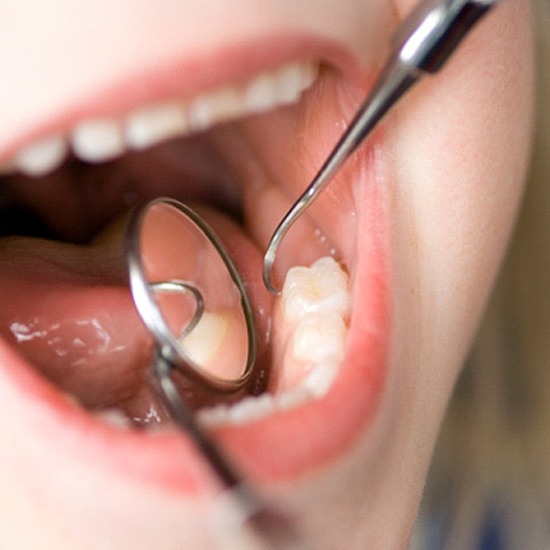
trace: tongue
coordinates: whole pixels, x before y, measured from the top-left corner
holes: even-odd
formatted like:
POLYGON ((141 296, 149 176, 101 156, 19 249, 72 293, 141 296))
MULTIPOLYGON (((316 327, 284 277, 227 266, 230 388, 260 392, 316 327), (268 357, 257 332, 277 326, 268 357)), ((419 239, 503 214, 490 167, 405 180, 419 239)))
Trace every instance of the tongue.
MULTIPOLYGON (((66 392, 74 396, 89 410, 120 409, 133 420, 147 422, 152 414, 161 418, 164 414, 149 384, 149 369, 152 353, 152 342, 135 309, 129 291, 125 272, 120 269, 122 251, 119 240, 109 237, 86 247, 38 239, 12 238, 2 240, 0 244, 0 334, 23 355, 48 379, 66 392)), ((260 279, 260 254, 236 226, 221 215, 210 213, 209 220, 220 233, 245 279, 255 307, 258 333, 262 336, 268 332, 270 297, 263 289, 260 279)), ((265 384, 266 370, 259 368, 247 391, 253 393, 260 392, 265 384)), ((268 363, 268 346, 265 338, 259 337, 259 365, 268 363)), ((201 405, 205 398, 197 392, 192 398, 194 407, 201 405)))
POLYGON ((147 361, 151 353, 150 341, 133 306, 128 290, 124 285, 115 281, 107 265, 100 264, 97 250, 34 239, 14 238, 4 242, 0 252, 0 296, 3 306, 0 316, 0 330, 5 339, 32 362, 48 379, 58 385, 62 390, 75 396, 86 407, 93 410, 123 406, 131 416, 139 415, 137 401, 143 401, 147 361))

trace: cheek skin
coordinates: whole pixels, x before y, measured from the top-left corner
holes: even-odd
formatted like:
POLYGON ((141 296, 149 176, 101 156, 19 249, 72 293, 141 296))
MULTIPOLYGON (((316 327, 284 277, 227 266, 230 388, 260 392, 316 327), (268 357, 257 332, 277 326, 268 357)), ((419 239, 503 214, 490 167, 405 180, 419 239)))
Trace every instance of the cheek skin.
POLYGON ((396 329, 394 333, 401 349, 395 356, 402 378, 394 383, 405 397, 402 401, 409 432, 415 434, 417 450, 423 441, 430 450, 452 386, 468 348, 507 243, 521 194, 530 147, 533 87, 530 14, 528 3, 522 0, 505 0, 475 30, 438 78, 423 81, 399 109, 389 144, 397 160, 396 182, 393 191, 393 207, 396 212, 394 230, 394 279, 396 329))

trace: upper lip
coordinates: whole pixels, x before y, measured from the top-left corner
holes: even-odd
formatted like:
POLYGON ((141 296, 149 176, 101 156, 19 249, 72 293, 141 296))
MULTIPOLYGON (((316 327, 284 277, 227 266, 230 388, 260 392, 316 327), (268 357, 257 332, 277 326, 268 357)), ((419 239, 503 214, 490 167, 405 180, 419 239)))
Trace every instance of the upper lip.
MULTIPOLYGON (((142 104, 180 96, 190 96, 217 85, 253 75, 256 71, 300 59, 318 59, 331 63, 354 77, 359 73, 357 61, 351 52, 338 43, 315 36, 279 34, 250 43, 225 46, 193 58, 165 56, 154 63, 139 67, 133 66, 113 80, 98 81, 91 89, 83 89, 81 80, 61 88, 59 93, 39 110, 29 110, 28 117, 5 129, 10 138, 0 146, 0 158, 8 156, 33 139, 68 128, 78 121, 93 117, 125 113, 142 104)), ((350 357, 359 344, 356 338, 349 347, 345 366, 346 374, 325 398, 301 408, 276 415, 245 427, 220 429, 216 435, 247 472, 261 479, 287 477, 298 473, 311 463, 312 453, 316 462, 329 459, 342 448, 350 445, 358 428, 374 410, 373 402, 353 390, 360 384, 378 395, 382 380, 380 369, 373 366, 384 363, 385 341, 373 334, 361 359, 350 357), (284 441, 299 435, 310 423, 326 422, 336 406, 351 429, 339 429, 337 417, 329 420, 336 425, 337 443, 315 436, 298 447, 284 447, 284 441), (364 355, 374 368, 358 369, 358 361, 364 361, 364 355), (282 431, 278 424, 283 416, 286 422, 282 431), (273 446, 277 449, 277 457, 272 454, 273 446)), ((197 487, 202 477, 202 468, 181 468, 182 464, 197 464, 200 458, 190 450, 181 449, 179 436, 170 435, 154 438, 133 434, 121 438, 119 432, 108 426, 93 427, 96 436, 85 444, 90 458, 94 462, 107 448, 112 457, 108 462, 120 464, 128 460, 125 470, 142 472, 144 462, 149 476, 160 482, 190 490, 197 487), (182 458, 174 458, 176 448, 182 458)), ((34 378, 34 373, 25 377, 22 385, 20 372, 7 368, 19 394, 35 403, 29 408, 44 416, 41 425, 59 426, 56 431, 61 434, 89 431, 94 420, 85 413, 75 412, 73 407, 34 378)), ((386 297, 381 298, 374 281, 384 280, 383 261, 378 258, 377 269, 372 271, 372 281, 364 283, 373 289, 373 295, 366 299, 376 326, 386 326, 386 297)), ((374 258, 380 252, 378 242, 373 250, 366 254, 374 258)))
POLYGON ((173 98, 191 98, 203 92, 225 84, 247 79, 259 71, 274 68, 292 61, 313 59, 333 65, 354 78, 361 78, 357 58, 339 42, 312 35, 279 33, 271 36, 259 38, 246 43, 228 44, 195 55, 183 52, 179 56, 171 53, 138 65, 130 64, 119 69, 116 75, 107 76, 100 74, 93 80, 78 78, 68 78, 37 106, 31 105, 12 119, 12 109, 0 114, 3 122, 0 132, 0 159, 9 158, 28 143, 52 134, 66 131, 80 121, 102 117, 119 117, 140 106, 173 98))

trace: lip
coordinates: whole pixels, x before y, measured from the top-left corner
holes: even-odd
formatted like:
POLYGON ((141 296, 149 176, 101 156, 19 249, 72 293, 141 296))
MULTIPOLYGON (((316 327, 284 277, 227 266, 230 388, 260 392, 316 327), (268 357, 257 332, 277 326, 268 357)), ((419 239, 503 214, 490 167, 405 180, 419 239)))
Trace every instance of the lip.
MULTIPOLYGON (((354 288, 354 306, 345 360, 341 371, 329 392, 322 398, 243 426, 217 428, 213 435, 234 459, 244 474, 264 485, 280 479, 289 480, 338 457, 355 442, 376 415, 383 394, 389 326, 384 196, 371 185, 361 201, 365 203, 357 224, 357 235, 369 235, 357 248, 354 288), (289 445, 289 441, 300 441, 299 445, 289 445)), ((0 363, 4 366, 0 373, 0 396, 20 422, 20 429, 49 445, 55 445, 61 455, 93 468, 107 469, 120 476, 155 485, 171 492, 196 494, 211 483, 210 474, 190 440, 178 433, 147 434, 121 430, 101 422, 76 406, 36 374, 28 363, 3 342, 0 346, 0 363)), ((154 67, 142 67, 140 71, 122 75, 117 81, 103 86, 101 91, 88 100, 78 89, 70 91, 48 117, 36 118, 43 121, 40 126, 21 125, 10 142, 0 152, 0 157, 8 155, 38 136, 65 129, 85 118, 125 113, 139 105, 174 97, 192 95, 211 86, 252 75, 256 71, 299 59, 316 58, 333 64, 355 82, 363 80, 356 60, 350 52, 337 43, 310 36, 277 36, 254 43, 227 48, 196 59, 165 60, 154 67)), ((362 178, 372 178, 371 168, 362 169, 362 178)))

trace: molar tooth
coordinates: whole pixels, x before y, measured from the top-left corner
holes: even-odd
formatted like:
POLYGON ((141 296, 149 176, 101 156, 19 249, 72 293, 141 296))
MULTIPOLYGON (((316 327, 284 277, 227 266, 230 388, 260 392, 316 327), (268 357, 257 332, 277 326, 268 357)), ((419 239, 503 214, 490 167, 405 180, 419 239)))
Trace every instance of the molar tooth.
POLYGON ((313 64, 303 64, 295 63, 284 67, 280 70, 277 79, 277 98, 280 103, 292 103, 298 100, 303 90, 309 86, 315 78, 316 74, 313 64))
POLYGON ((17 154, 13 161, 13 166, 25 174, 31 176, 41 176, 55 169, 64 159, 67 153, 67 144, 65 138, 61 135, 54 135, 33 143, 26 147, 17 154))
POLYGON ((268 394, 262 394, 261 396, 255 397, 247 397, 237 403, 228 409, 229 419, 232 424, 241 424, 261 418, 265 416, 274 410, 274 402, 273 397, 268 394))
POLYGON ((185 353, 196 363, 203 366, 210 364, 218 353, 224 341, 227 336, 229 320, 225 315, 217 313, 208 312, 204 312, 199 322, 190 333, 180 340, 180 344, 185 353))
POLYGON ((166 139, 185 134, 189 127, 184 105, 173 102, 147 107, 134 112, 130 114, 126 122, 126 142, 130 148, 140 150, 156 144, 166 139))
POLYGON ((330 386, 343 359, 348 328, 346 323, 349 312, 349 292, 347 275, 335 260, 329 257, 318 259, 311 267, 296 267, 289 270, 284 282, 280 306, 282 313, 283 328, 288 338, 282 345, 286 346, 284 366, 279 378, 279 388, 285 392, 294 388, 303 388, 309 391, 314 398, 324 394, 330 386))
POLYGON ((299 387, 276 395, 274 398, 275 410, 282 411, 292 409, 311 399, 314 394, 307 387, 300 385, 299 387))
POLYGON ((323 257, 315 262, 310 268, 302 267, 295 267, 289 270, 283 286, 282 299, 283 310, 285 317, 288 322, 296 321, 314 312, 320 314, 328 312, 339 313, 343 318, 347 315, 349 307, 349 295, 347 287, 347 276, 334 259, 329 257, 323 257))
POLYGON ((213 407, 206 408, 199 410, 198 414, 200 422, 207 426, 214 426, 223 424, 227 422, 229 418, 228 405, 220 404, 213 407))
POLYGON ((325 395, 329 389, 338 371, 337 363, 329 362, 316 365, 308 374, 300 386, 310 391, 315 397, 319 398, 325 395))
POLYGON ((295 359, 316 364, 328 361, 339 363, 342 359, 347 329, 341 315, 337 314, 310 315, 300 320, 295 329, 292 338, 292 354, 295 359))
POLYGON ((113 120, 107 119, 97 119, 80 123, 74 128, 71 138, 72 147, 74 152, 80 159, 88 162, 97 163, 111 160, 119 156, 124 152, 125 148, 124 138, 122 130, 119 124, 113 120))
POLYGON ((95 415, 96 417, 105 422, 105 423, 118 428, 128 429, 131 427, 131 423, 127 416, 123 412, 118 409, 108 409, 97 412, 95 415))
POLYGON ((206 129, 216 123, 224 121, 242 114, 243 110, 243 104, 236 89, 228 87, 199 97, 193 101, 189 107, 188 116, 189 125, 192 130, 197 131, 206 129))

